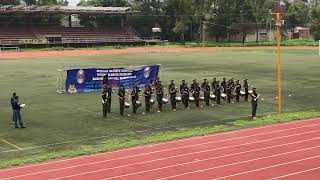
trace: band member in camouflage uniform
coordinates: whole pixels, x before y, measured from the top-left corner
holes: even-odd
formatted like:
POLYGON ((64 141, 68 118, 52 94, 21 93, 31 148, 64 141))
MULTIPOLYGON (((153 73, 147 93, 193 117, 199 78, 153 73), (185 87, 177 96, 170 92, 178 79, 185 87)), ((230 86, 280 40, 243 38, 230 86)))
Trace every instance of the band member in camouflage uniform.
POLYGON ((239 81, 240 80, 237 80, 235 86, 236 98, 236 102, 239 102, 240 98, 241 85, 239 81))
POLYGON ((158 112, 161 112, 162 110, 163 103, 162 99, 164 94, 164 90, 162 85, 161 82, 162 81, 159 81, 157 86, 156 88, 156 92, 158 104, 158 112))
POLYGON ((138 101, 139 97, 139 87, 136 85, 135 85, 132 90, 131 95, 132 104, 133 114, 137 114, 137 107, 138 109, 136 102, 138 101))
POLYGON ((111 109, 112 99, 112 89, 111 84, 108 84, 108 89, 107 87, 108 94, 107 98, 108 104, 107 109, 108 113, 111 113, 111 109))
POLYGON ((103 117, 107 118, 105 117, 107 117, 108 107, 108 99, 107 101, 108 93, 108 84, 104 84, 103 86, 103 90, 101 94, 102 101, 103 111, 103 117))
POLYGON ((221 96, 222 88, 218 80, 217 83, 215 91, 216 98, 217 104, 221 104, 221 96))
POLYGON ((168 90, 170 95, 170 99, 173 112, 174 111, 176 111, 176 95, 177 91, 174 83, 174 80, 171 80, 171 84, 169 86, 168 90))
POLYGON ((193 85, 193 89, 192 90, 193 96, 195 99, 195 101, 196 107, 200 107, 200 93, 201 89, 198 83, 196 81, 193 85))
POLYGON ((125 89, 123 85, 121 84, 118 91, 119 100, 120 108, 120 115, 122 116, 124 115, 124 111, 125 97, 125 89))
POLYGON ((203 89, 204 93, 204 100, 207 106, 211 105, 210 104, 209 100, 210 102, 210 86, 208 82, 205 83, 207 84, 205 84, 203 89))
POLYGON ((192 84, 190 86, 190 90, 193 94, 193 90, 194 90, 197 83, 196 79, 194 79, 192 84))
POLYGON ((150 102, 152 94, 152 90, 151 90, 149 85, 146 85, 145 88, 145 90, 143 94, 145 96, 145 100, 146 112, 150 112, 151 103, 150 102))
POLYGON ((244 87, 245 95, 245 101, 248 101, 249 91, 248 93, 249 90, 248 79, 245 79, 244 82, 243 89, 244 87))
POLYGON ((226 92, 227 90, 227 85, 226 78, 223 78, 223 81, 221 82, 221 86, 223 89, 223 93, 228 93, 226 92))
POLYGON ((154 89, 156 89, 160 81, 160 77, 157 77, 155 81, 154 82, 154 89))
POLYGON ((213 78, 213 81, 211 85, 212 90, 214 91, 216 88, 217 83, 216 78, 213 78))
POLYGON ((186 109, 189 109, 189 89, 187 84, 184 79, 183 81, 182 79, 182 84, 180 86, 180 91, 182 99, 182 103, 183 103, 186 109))
POLYGON ((253 88, 253 93, 251 94, 250 95, 252 99, 251 101, 252 105, 252 119, 256 119, 256 113, 258 104, 258 100, 259 96, 256 91, 256 88, 253 88))
POLYGON ((203 81, 201 85, 201 90, 205 90, 204 89, 207 83, 207 79, 203 79, 203 81))
POLYGON ((228 81, 226 88, 227 102, 230 103, 231 103, 231 99, 232 87, 231 81, 228 81))

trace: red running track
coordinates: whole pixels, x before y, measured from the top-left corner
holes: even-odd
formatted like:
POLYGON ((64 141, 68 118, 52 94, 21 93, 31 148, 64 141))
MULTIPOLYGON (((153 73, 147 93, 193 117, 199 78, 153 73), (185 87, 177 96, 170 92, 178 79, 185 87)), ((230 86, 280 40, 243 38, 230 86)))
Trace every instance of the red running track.
POLYGON ((320 179, 320 118, 256 128, 192 138, 152 145, 134 148, 88 156, 60 160, 8 169, 0 170, 0 180, 15 179, 31 180, 44 179, 83 179, 87 180, 102 179, 133 179, 137 180, 146 179, 234 179, 246 180, 251 179, 301 179, 316 180, 320 179))

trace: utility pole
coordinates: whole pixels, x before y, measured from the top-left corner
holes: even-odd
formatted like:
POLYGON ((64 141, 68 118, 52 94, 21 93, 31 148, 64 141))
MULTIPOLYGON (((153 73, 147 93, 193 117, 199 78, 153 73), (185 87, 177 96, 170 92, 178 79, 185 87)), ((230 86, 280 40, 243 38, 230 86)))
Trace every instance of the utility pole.
POLYGON ((281 88, 281 47, 281 24, 282 24, 281 20, 280 13, 276 13, 276 17, 277 35, 277 40, 278 58, 278 113, 281 114, 282 112, 282 105, 281 88))

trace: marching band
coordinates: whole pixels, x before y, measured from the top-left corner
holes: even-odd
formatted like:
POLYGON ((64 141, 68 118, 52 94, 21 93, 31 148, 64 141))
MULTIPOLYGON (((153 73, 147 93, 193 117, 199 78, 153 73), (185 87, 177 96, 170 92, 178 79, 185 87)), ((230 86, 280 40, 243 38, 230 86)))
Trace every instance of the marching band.
MULTIPOLYGON (((174 84, 174 80, 171 80, 168 89, 168 94, 164 94, 165 90, 159 77, 152 83, 145 84, 144 92, 140 95, 140 90, 138 84, 134 85, 129 96, 131 100, 133 114, 137 114, 138 108, 142 105, 138 98, 144 95, 145 107, 145 112, 149 113, 152 106, 156 102, 151 98, 154 92, 156 95, 156 100, 158 104, 157 112, 162 112, 164 103, 166 105, 169 101, 165 96, 170 96, 171 109, 176 112, 178 103, 182 102, 186 110, 189 109, 189 103, 194 103, 198 108, 202 107, 200 102, 204 102, 206 106, 210 106, 210 101, 221 105, 221 99, 225 100, 229 103, 235 103, 230 101, 235 97, 235 102, 240 102, 240 96, 244 97, 244 101, 248 101, 249 94, 251 98, 252 110, 252 119, 256 119, 256 114, 259 96, 256 91, 256 87, 249 90, 248 78, 244 80, 243 87, 238 79, 235 83, 233 79, 227 81, 225 77, 221 83, 214 77, 210 87, 209 82, 205 78, 199 87, 197 80, 194 80, 189 89, 187 82, 183 79, 179 88, 174 84), (181 97, 176 94, 180 92, 181 97)), ((111 94, 112 92, 110 83, 105 83, 103 87, 103 91, 101 95, 103 104, 103 116, 106 117, 111 111, 111 94)), ((120 85, 118 92, 120 107, 120 115, 123 116, 125 108, 130 108, 130 103, 125 101, 126 91, 123 85, 120 85)))

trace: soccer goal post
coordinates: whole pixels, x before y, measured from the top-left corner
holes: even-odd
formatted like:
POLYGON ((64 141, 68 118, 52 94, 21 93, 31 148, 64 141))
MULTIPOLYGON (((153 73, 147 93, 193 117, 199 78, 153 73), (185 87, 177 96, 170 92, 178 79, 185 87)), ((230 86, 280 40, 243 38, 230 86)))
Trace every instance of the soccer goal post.
POLYGON ((56 87, 57 93, 65 93, 66 91, 65 87, 66 79, 66 70, 64 70, 58 69, 57 72, 57 78, 56 87))

